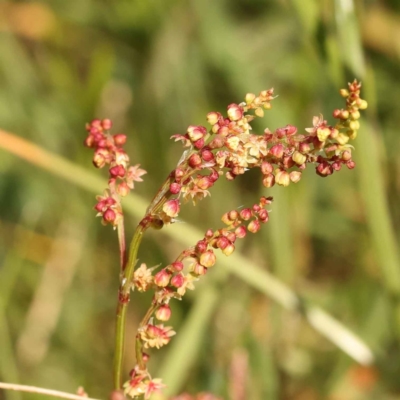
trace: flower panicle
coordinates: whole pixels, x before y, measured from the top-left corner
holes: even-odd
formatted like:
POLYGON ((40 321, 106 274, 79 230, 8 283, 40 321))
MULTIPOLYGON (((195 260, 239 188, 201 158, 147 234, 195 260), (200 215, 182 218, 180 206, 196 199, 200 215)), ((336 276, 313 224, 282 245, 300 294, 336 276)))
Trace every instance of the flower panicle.
POLYGON ((252 168, 259 168, 262 175, 262 184, 268 189, 276 184, 284 187, 301 180, 303 170, 310 164, 314 165, 318 176, 326 177, 341 169, 343 165, 350 169, 356 167, 352 157, 352 146, 348 143, 356 138, 359 127, 360 111, 367 108, 367 102, 360 97, 361 83, 355 80, 348 85, 348 89, 343 89, 339 92, 346 100, 345 108, 334 110, 333 115, 338 121, 332 126, 321 116, 313 117, 313 126, 300 134, 296 126, 289 124, 272 132, 267 127, 261 135, 252 133, 251 120, 264 115, 264 110, 271 109, 271 102, 274 98, 273 89, 263 91, 257 96, 252 93, 246 94, 244 103, 232 103, 227 108, 227 117, 218 112, 209 112, 206 118, 211 127, 208 131, 204 126, 189 126, 185 134, 171 136, 176 140, 182 141, 184 146, 189 148, 187 156, 180 162, 175 170, 171 172, 167 197, 158 214, 164 224, 174 222, 179 214, 181 202, 191 200, 195 203, 210 195, 210 190, 220 177, 224 175, 227 180, 232 180, 252 168))
POLYGON ((160 348, 168 344, 176 333, 171 326, 164 326, 164 322, 170 319, 172 312, 169 302, 172 298, 180 299, 185 295, 186 291, 195 289, 195 283, 216 264, 217 258, 215 250, 219 249, 224 255, 229 256, 234 252, 236 240, 245 237, 248 232, 255 233, 259 231, 262 225, 270 220, 267 208, 272 203, 272 198, 262 196, 259 201, 251 207, 238 210, 232 210, 224 214, 221 219, 225 227, 215 230, 209 229, 205 232, 204 237, 193 246, 181 252, 174 262, 156 272, 156 267, 149 268, 143 263, 135 270, 133 278, 133 285, 140 291, 155 290, 151 307, 139 326, 136 337, 138 364, 134 371, 138 371, 124 384, 125 394, 134 398, 144 394, 149 382, 158 382, 158 380, 152 380, 146 366, 148 356, 142 349, 160 348), (153 323, 154 318, 162 323, 153 323))
POLYGON ((128 137, 124 134, 120 133, 112 135, 110 131, 112 127, 112 121, 108 119, 96 119, 85 125, 88 134, 84 142, 84 146, 94 149, 93 163, 96 168, 102 168, 107 165, 109 174, 108 188, 102 196, 97 196, 97 202, 94 208, 102 218, 103 225, 111 224, 114 228, 121 222, 123 215, 121 204, 121 198, 127 196, 134 187, 134 182, 140 182, 144 180, 140 177, 147 172, 140 168, 139 164, 131 166, 129 157, 123 148, 128 137))

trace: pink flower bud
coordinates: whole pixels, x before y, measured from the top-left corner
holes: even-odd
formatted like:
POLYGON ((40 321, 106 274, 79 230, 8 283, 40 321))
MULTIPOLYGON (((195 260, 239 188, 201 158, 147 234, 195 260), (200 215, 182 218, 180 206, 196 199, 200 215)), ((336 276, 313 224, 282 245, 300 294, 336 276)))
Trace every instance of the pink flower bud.
POLYGON ((233 103, 227 106, 227 114, 229 118, 231 121, 235 121, 240 120, 243 116, 243 109, 238 105, 233 103))
POLYGON ((213 267, 216 262, 216 257, 213 251, 211 250, 209 250, 201 254, 199 261, 201 265, 207 268, 213 267))
POLYGON ((199 263, 197 262, 196 262, 192 265, 191 270, 192 272, 197 275, 205 275, 207 272, 207 268, 199 263))
POLYGON ((109 169, 110 176, 113 177, 119 177, 123 178, 124 177, 126 172, 125 168, 121 165, 115 165, 109 169))
POLYGON ((222 250, 223 254, 227 256, 231 255, 234 252, 235 248, 234 244, 231 243, 228 245, 223 249, 222 250))
POLYGON ((245 208, 240 211, 240 215, 241 219, 245 221, 249 220, 252 216, 252 212, 250 208, 245 208))
POLYGON ((170 319, 171 315, 171 309, 168 304, 164 304, 160 306, 155 313, 156 318, 161 321, 167 321, 170 319))
POLYGON ((341 114, 341 110, 339 109, 335 109, 333 112, 333 117, 337 119, 340 118, 341 114))
POLYGON ((346 166, 350 169, 351 169, 355 168, 356 164, 353 160, 350 160, 346 162, 346 166))
POLYGON ((270 151, 269 149, 270 154, 279 159, 283 157, 284 153, 284 149, 283 145, 279 143, 271 147, 270 151))
POLYGON ((213 125, 217 123, 221 115, 220 113, 216 112, 209 112, 206 117, 207 120, 210 125, 213 125))
POLYGON ((173 270, 173 271, 178 272, 182 271, 184 267, 183 263, 179 261, 176 261, 172 263, 171 266, 173 270))
POLYGON ((273 172, 273 168, 272 164, 269 163, 265 161, 261 163, 261 171, 263 175, 267 175, 272 173, 273 172))
POLYGON ((269 188, 273 186, 274 186, 275 182, 275 176, 272 174, 268 174, 263 177, 263 181, 262 182, 264 187, 269 188))
POLYGON ((180 209, 180 204, 178 199, 174 199, 167 201, 163 206, 163 210, 168 216, 172 218, 176 217, 179 213, 180 209))
POLYGON ((207 176, 203 176, 203 177, 198 180, 197 179, 196 186, 203 190, 206 190, 212 186, 213 186, 214 182, 207 176))
POLYGON ((115 145, 119 147, 123 146, 126 143, 127 137, 125 134, 117 134, 113 135, 115 145))
POLYGON ((248 224, 247 228, 250 232, 255 233, 260 230, 261 226, 259 221, 256 219, 257 220, 253 220, 248 224))
POLYGON ((174 182, 170 185, 169 189, 172 194, 176 194, 180 193, 182 187, 181 186, 181 185, 175 182, 174 182))
POLYGON ((106 205, 104 200, 102 200, 98 202, 94 207, 95 210, 99 212, 102 212, 103 210, 106 206, 106 205))
POLYGON ((205 240, 202 240, 198 241, 195 247, 196 252, 200 253, 200 254, 205 252, 207 250, 208 246, 205 240))
POLYGON ((180 287, 184 284, 185 280, 184 276, 182 274, 178 274, 174 276, 173 276, 171 280, 171 285, 175 287, 175 288, 179 288, 180 287))
POLYGON ((194 142, 193 143, 194 147, 198 149, 200 149, 204 147, 205 142, 204 138, 200 138, 200 139, 194 142))
POLYGON ((214 236, 214 233, 212 229, 208 229, 205 234, 205 238, 210 238, 214 236))
POLYGON ((316 170, 317 174, 323 177, 325 177, 330 175, 333 173, 333 169, 329 163, 324 161, 317 166, 316 170))
POLYGON ((231 221, 235 221, 239 216, 239 215, 238 211, 234 210, 233 210, 228 213, 228 216, 231 221))
POLYGON ((117 191, 120 196, 123 197, 127 196, 129 194, 130 190, 130 189, 127 183, 125 182, 121 182, 117 187, 117 191))
POLYGON ((299 144, 299 152, 305 154, 309 153, 311 149, 311 147, 309 143, 304 143, 304 142, 299 144))
POLYGON ((201 152, 201 157, 205 162, 209 162, 213 160, 214 160, 214 154, 209 150, 206 149, 201 152))
POLYGON ((231 244, 229 240, 225 237, 221 236, 217 239, 216 244, 217 248, 220 248, 222 250, 226 248, 227 246, 231 244))
POLYGON ((116 217, 116 213, 110 208, 108 208, 103 214, 103 218, 104 222, 109 223, 113 223, 115 221, 116 217))
POLYGON ((192 125, 187 128, 187 134, 191 141, 194 142, 202 138, 206 135, 207 131, 205 127, 201 126, 192 126, 192 125))
POLYGON ((246 236, 247 232, 246 228, 242 225, 238 227, 235 230, 235 234, 237 238, 244 238, 246 236))
POLYGON ((297 131, 297 127, 296 127, 292 125, 288 124, 285 128, 287 136, 291 136, 295 134, 297 131))
POLYGON ((266 223, 268 221, 269 217, 268 211, 264 209, 261 209, 258 214, 259 219, 261 222, 266 223))
POLYGON ((211 169, 211 174, 208 176, 211 181, 212 182, 214 183, 215 182, 219 179, 219 175, 217 171, 215 169, 211 169))
POLYGON ((339 161, 335 161, 337 162, 333 162, 332 165, 333 170, 338 171, 341 169, 342 165, 339 161))
POLYGON ((166 287, 169 283, 171 276, 171 274, 165 269, 163 269, 157 273, 154 277, 154 282, 157 286, 162 287, 166 287))
POLYGON ((227 231, 223 233, 226 238, 232 243, 234 243, 236 240, 236 236, 234 232, 231 231, 227 231))
POLYGON ((192 168, 196 168, 200 166, 202 163, 201 157, 196 153, 191 155, 188 162, 189 164, 192 168))
POLYGON ((104 119, 101 121, 101 125, 104 130, 108 130, 111 129, 112 125, 112 121, 109 119, 104 119))
POLYGON ((173 171, 173 175, 176 180, 177 181, 179 182, 181 178, 185 175, 185 172, 180 168, 178 168, 173 171))

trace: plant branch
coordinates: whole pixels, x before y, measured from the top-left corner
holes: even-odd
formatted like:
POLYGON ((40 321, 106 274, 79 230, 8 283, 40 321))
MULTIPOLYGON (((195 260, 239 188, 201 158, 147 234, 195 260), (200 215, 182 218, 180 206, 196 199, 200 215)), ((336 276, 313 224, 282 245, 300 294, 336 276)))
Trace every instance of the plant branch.
POLYGON ((90 400, 98 400, 96 399, 82 396, 54 390, 37 387, 24 385, 15 384, 0 382, 0 388, 6 390, 12 390, 16 391, 34 393, 55 397, 74 400, 83 400, 81 399, 90 400))

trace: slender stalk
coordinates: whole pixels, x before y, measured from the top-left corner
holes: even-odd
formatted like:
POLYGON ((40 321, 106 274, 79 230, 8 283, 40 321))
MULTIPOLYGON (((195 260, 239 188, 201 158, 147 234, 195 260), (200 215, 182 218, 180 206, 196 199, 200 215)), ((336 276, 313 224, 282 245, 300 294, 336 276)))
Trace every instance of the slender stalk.
POLYGON ((136 339, 135 351, 137 363, 139 366, 140 370, 145 370, 145 364, 143 358, 143 351, 142 342, 140 338, 139 333, 143 328, 143 327, 147 325, 152 315, 156 310, 159 306, 154 302, 153 302, 152 306, 149 308, 141 322, 140 322, 136 339))
POLYGON ((126 264, 126 242, 124 224, 124 219, 122 218, 117 227, 120 256, 120 261, 121 271, 122 273, 124 269, 126 264))
POLYGON ((125 334, 126 314, 130 296, 130 290, 132 286, 132 280, 137 257, 138 250, 145 230, 148 228, 150 219, 144 218, 136 229, 129 248, 129 257, 121 277, 121 285, 119 290, 118 303, 116 317, 116 332, 115 343, 114 366, 114 386, 116 390, 120 389, 122 384, 121 379, 124 348, 125 334))
POLYGON ((1 389, 18 391, 23 392, 35 393, 61 398, 73 400, 83 400, 81 399, 90 400, 98 400, 96 399, 72 394, 55 390, 47 389, 38 387, 23 385, 6 383, 0 382, 0 387, 1 389))

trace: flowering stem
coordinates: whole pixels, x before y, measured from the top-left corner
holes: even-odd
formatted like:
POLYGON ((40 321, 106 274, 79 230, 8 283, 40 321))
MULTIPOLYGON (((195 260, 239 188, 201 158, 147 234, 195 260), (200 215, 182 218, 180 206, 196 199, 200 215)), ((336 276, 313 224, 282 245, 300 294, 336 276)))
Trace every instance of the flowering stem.
POLYGON ((88 400, 97 400, 87 397, 81 395, 77 395, 64 392, 37 387, 15 384, 6 383, 0 382, 0 387, 1 389, 18 391, 23 392, 35 393, 45 395, 61 398, 73 400, 79 400, 83 399, 88 400))
POLYGON ((124 221, 122 216, 120 223, 119 221, 117 228, 118 234, 118 238, 120 254, 120 259, 121 271, 122 273, 126 265, 126 240, 125 236, 124 221))
POLYGON ((121 275, 121 279, 116 317, 116 333, 115 344, 114 367, 114 386, 117 391, 121 388, 121 382, 122 366, 124 347, 126 317, 127 307, 130 297, 130 291, 132 284, 132 280, 137 257, 138 250, 145 230, 149 227, 150 221, 149 217, 145 217, 136 228, 134 235, 130 244, 129 253, 129 257, 121 275))
POLYGON ((140 338, 140 333, 141 329, 147 325, 152 315, 156 310, 158 306, 156 302, 153 302, 152 306, 149 308, 141 322, 140 322, 138 330, 138 333, 136 337, 136 341, 135 350, 137 363, 139 366, 140 370, 145 370, 145 364, 143 358, 142 345, 142 341, 140 338))

